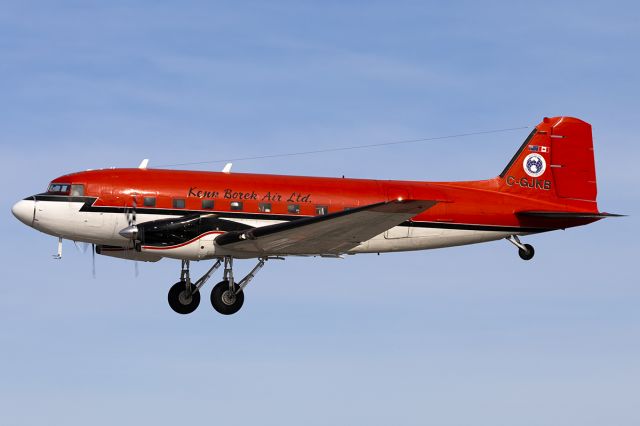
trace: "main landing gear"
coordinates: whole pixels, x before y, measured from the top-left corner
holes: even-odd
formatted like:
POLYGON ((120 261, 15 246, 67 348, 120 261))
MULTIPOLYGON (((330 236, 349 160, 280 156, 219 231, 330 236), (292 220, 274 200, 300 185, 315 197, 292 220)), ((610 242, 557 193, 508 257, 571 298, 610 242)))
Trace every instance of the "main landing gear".
POLYGON ((523 244, 520 240, 517 235, 512 235, 506 239, 516 246, 518 250, 519 257, 524 260, 530 260, 534 257, 535 251, 533 246, 529 244, 523 244))
POLYGON ((219 258, 211 268, 199 279, 195 283, 191 282, 189 270, 189 260, 182 260, 180 281, 173 285, 168 294, 168 301, 171 308, 176 312, 182 314, 188 314, 196 310, 200 302, 200 290, 217 269, 224 263, 224 271, 223 280, 214 286, 210 298, 213 308, 218 312, 225 315, 235 314, 242 307, 244 300, 244 289, 264 265, 268 258, 260 258, 258 264, 241 281, 235 282, 233 274, 233 258, 228 255, 223 258, 219 258))

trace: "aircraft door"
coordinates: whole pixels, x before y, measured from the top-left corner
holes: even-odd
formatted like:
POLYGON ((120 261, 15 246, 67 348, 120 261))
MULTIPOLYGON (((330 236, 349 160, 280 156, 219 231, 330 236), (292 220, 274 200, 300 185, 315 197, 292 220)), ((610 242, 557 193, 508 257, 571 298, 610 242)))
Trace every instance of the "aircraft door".
MULTIPOLYGON (((405 238, 409 237, 410 233, 411 226, 410 221, 399 226, 396 226, 384 232, 384 239, 394 239, 405 238)), ((406 188, 399 186, 391 186, 387 188, 387 201, 404 200, 411 199, 411 192, 406 188)))
POLYGON ((400 226, 396 226, 386 231, 385 231, 384 235, 385 239, 392 239, 405 238, 409 237, 410 233, 411 225, 410 223, 406 223, 400 226))

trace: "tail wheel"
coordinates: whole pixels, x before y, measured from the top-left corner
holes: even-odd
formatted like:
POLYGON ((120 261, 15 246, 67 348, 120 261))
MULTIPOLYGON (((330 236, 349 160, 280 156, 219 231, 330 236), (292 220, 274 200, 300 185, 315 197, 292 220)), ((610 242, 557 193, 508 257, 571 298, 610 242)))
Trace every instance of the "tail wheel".
POLYGON ((526 249, 526 250, 519 248, 518 253, 521 259, 526 260, 530 260, 534 257, 535 251, 533 246, 529 244, 523 244, 526 249))
POLYGON ((185 281, 179 281, 170 288, 168 295, 168 302, 170 306, 176 313, 183 314, 189 314, 196 310, 200 302, 200 293, 192 283, 190 295, 187 294, 185 281))
POLYGON ((239 311, 243 304, 244 300, 244 295, 243 291, 238 291, 238 286, 234 285, 233 291, 230 290, 228 281, 224 280, 215 285, 211 293, 211 304, 216 311, 224 315, 230 315, 239 311))

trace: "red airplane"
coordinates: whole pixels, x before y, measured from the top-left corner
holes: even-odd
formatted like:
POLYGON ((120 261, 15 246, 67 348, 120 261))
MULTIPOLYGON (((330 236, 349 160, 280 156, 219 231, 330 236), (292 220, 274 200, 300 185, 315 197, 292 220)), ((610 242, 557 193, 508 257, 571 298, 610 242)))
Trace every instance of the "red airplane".
POLYGON ((13 205, 12 212, 24 224, 59 238, 59 258, 63 239, 94 244, 97 254, 132 260, 155 262, 164 257, 182 260, 180 279, 169 291, 168 302, 173 310, 182 314, 192 313, 199 305, 201 288, 220 266, 224 265, 223 280, 213 287, 210 298, 215 311, 228 315, 237 312, 243 304, 245 288, 269 259, 297 256, 339 257, 343 255, 430 249, 486 242, 505 238, 516 246, 521 259, 530 260, 534 255, 534 247, 521 243, 520 236, 584 225, 615 215, 599 212, 596 201, 596 184, 591 125, 572 117, 544 118, 529 135, 500 175, 490 180, 459 182, 438 182, 392 181, 231 173, 227 166, 223 172, 186 171, 147 169, 147 159, 136 169, 112 169, 92 170, 64 175, 53 180, 46 192, 28 197, 13 205), (233 274, 233 259, 256 258, 258 262, 248 275, 238 281, 233 274), (189 261, 214 260, 214 265, 194 283, 189 275, 189 261))

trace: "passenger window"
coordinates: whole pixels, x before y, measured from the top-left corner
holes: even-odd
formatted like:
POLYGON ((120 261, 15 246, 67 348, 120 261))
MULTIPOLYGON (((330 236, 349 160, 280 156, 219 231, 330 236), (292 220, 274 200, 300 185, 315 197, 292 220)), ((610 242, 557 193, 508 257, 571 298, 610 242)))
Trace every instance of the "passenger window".
POLYGON ((293 214, 299 214, 300 212, 300 205, 298 204, 289 204, 288 207, 288 213, 293 214))
POLYGON ((315 211, 316 211, 316 215, 324 215, 328 214, 328 206, 324 205, 317 205, 315 211))
POLYGON ((183 199, 173 199, 173 208, 180 209, 186 208, 185 207, 185 200, 183 199))
POLYGON ((143 203, 144 207, 155 207, 156 203, 156 198, 154 197, 144 197, 144 199, 143 203))
POLYGON ((233 211, 239 211, 243 210, 243 203, 238 201, 234 201, 230 203, 230 209, 233 211))
POLYGON ((213 209, 214 207, 214 201, 212 200, 202 200, 202 209, 213 209))
POLYGON ((71 191, 70 195, 73 196, 84 196, 84 185, 80 184, 72 184, 71 187, 71 191))
POLYGON ((268 213, 270 213, 272 208, 271 203, 259 203, 259 204, 258 208, 259 212, 268 213))

